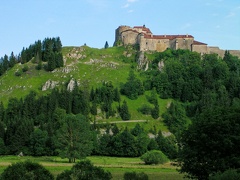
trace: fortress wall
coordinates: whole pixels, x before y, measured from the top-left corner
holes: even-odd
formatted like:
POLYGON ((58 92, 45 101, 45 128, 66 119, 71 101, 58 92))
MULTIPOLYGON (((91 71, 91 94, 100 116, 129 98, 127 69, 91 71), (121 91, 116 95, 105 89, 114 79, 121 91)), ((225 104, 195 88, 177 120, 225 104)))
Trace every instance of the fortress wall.
MULTIPOLYGON (((219 56, 223 58, 225 53, 225 50, 220 49, 219 47, 215 47, 209 46, 208 49, 208 53, 215 53, 219 55, 219 56)), ((240 58, 240 50, 229 50, 230 54, 233 54, 231 55, 236 56, 240 58)))
POLYGON ((172 39, 174 40, 169 40, 169 48, 176 50, 177 48, 177 46, 176 39, 172 39))
POLYGON ((176 38, 177 44, 178 44, 176 48, 177 49, 186 49, 191 50, 191 45, 192 45, 194 40, 192 39, 194 38, 176 38))
POLYGON ((193 43, 192 48, 191 52, 192 51, 193 51, 203 54, 207 54, 208 53, 208 49, 207 45, 194 45, 193 43))
POLYGON ((229 53, 233 55, 234 56, 236 56, 240 58, 240 50, 229 50, 229 53))
POLYGON ((124 45, 131 44, 132 44, 132 45, 137 43, 137 41, 138 33, 130 31, 125 31, 121 33, 121 38, 124 45))
POLYGON ((115 31, 115 42, 119 42, 117 41, 121 40, 121 36, 120 36, 122 32, 127 30, 131 28, 130 26, 119 26, 115 31))
POLYGON ((208 54, 216 53, 217 54, 221 57, 224 57, 225 50, 223 50, 218 47, 208 46, 208 54))
POLYGON ((141 35, 140 44, 140 50, 142 51, 151 50, 155 50, 156 49, 155 44, 153 40, 154 39, 147 39, 142 36, 141 35))
POLYGON ((164 51, 170 46, 169 43, 169 39, 163 39, 159 40, 155 40, 157 41, 156 44, 156 49, 155 50, 159 52, 163 52, 164 51))

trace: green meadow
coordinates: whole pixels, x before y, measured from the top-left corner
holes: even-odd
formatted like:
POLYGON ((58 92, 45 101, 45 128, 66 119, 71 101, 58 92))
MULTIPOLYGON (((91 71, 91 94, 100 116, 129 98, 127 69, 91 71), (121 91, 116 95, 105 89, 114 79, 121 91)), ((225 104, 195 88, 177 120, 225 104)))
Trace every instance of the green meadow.
MULTIPOLYGON (((143 172, 147 174, 150 180, 157 180, 155 179, 162 180, 160 179, 167 180, 179 180, 183 179, 183 175, 178 172, 176 166, 173 166, 171 162, 165 164, 159 165, 146 165, 138 158, 111 157, 99 156, 91 156, 87 158, 96 166, 102 167, 106 170, 112 173, 113 180, 119 180, 123 179, 124 172, 133 172, 131 171, 139 172, 143 172)), ((29 160, 41 164, 49 170, 55 177, 62 172, 67 169, 71 169, 73 165, 72 163, 68 163, 68 159, 62 159, 58 157, 36 157, 26 156, 22 157, 14 156, 0 156, 0 175, 4 170, 4 169, 11 164, 14 163, 29 160)))

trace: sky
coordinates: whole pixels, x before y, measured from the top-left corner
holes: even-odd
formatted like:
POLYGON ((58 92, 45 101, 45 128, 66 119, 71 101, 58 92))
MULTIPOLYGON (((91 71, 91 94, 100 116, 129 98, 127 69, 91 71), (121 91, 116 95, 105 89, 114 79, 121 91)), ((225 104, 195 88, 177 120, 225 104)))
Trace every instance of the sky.
POLYGON ((115 39, 115 31, 120 25, 137 26, 144 25, 150 29, 154 35, 183 35, 188 34, 194 36, 195 40, 208 44, 210 46, 218 46, 222 49, 229 50, 240 50, 240 0, 1 0, 0 5, 0 58, 6 54, 10 55, 12 51, 16 54, 20 53, 23 47, 27 47, 31 44, 38 40, 43 40, 48 37, 60 37, 63 46, 80 46, 86 43, 89 47, 103 48, 107 40, 111 47, 115 39))

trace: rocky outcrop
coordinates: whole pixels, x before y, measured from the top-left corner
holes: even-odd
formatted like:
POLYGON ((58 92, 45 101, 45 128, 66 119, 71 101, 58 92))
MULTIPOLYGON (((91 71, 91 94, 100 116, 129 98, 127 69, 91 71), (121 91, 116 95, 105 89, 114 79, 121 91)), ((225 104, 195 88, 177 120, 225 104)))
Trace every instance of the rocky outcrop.
POLYGON ((145 52, 141 51, 140 50, 138 60, 137 61, 138 65, 138 69, 144 69, 146 71, 148 68, 148 61, 146 57, 145 58, 144 53, 145 52))
POLYGON ((162 59, 160 62, 159 60, 158 67, 159 71, 163 71, 162 70, 164 67, 164 61, 162 59))
POLYGON ((74 90, 75 86, 79 86, 80 84, 80 82, 75 80, 75 79, 72 78, 69 82, 67 86, 67 90, 70 91, 70 92, 74 90))
POLYGON ((46 90, 55 88, 59 83, 60 82, 56 81, 49 80, 47 81, 46 82, 43 86, 42 89, 42 91, 46 91, 46 90))

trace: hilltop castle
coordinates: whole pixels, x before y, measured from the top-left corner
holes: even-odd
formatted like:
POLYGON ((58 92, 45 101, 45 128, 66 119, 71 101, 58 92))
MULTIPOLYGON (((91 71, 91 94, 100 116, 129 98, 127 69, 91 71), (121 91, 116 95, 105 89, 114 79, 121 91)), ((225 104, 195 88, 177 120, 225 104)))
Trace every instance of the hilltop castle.
MULTIPOLYGON (((184 35, 153 35, 153 34, 150 29, 144 25, 142 26, 134 26, 133 28, 129 26, 120 26, 116 29, 115 40, 115 45, 120 44, 125 45, 129 45, 127 44, 133 45, 137 44, 139 45, 140 51, 156 51, 161 52, 169 48, 176 50, 179 49, 188 49, 188 50, 197 52, 203 54, 217 53, 219 56, 223 57, 224 55, 225 50, 218 49, 220 48, 218 47, 213 47, 207 46, 207 44, 195 40, 193 36, 188 34, 184 35)), ((229 52, 233 55, 240 57, 240 51, 238 50, 229 50, 229 52)))

